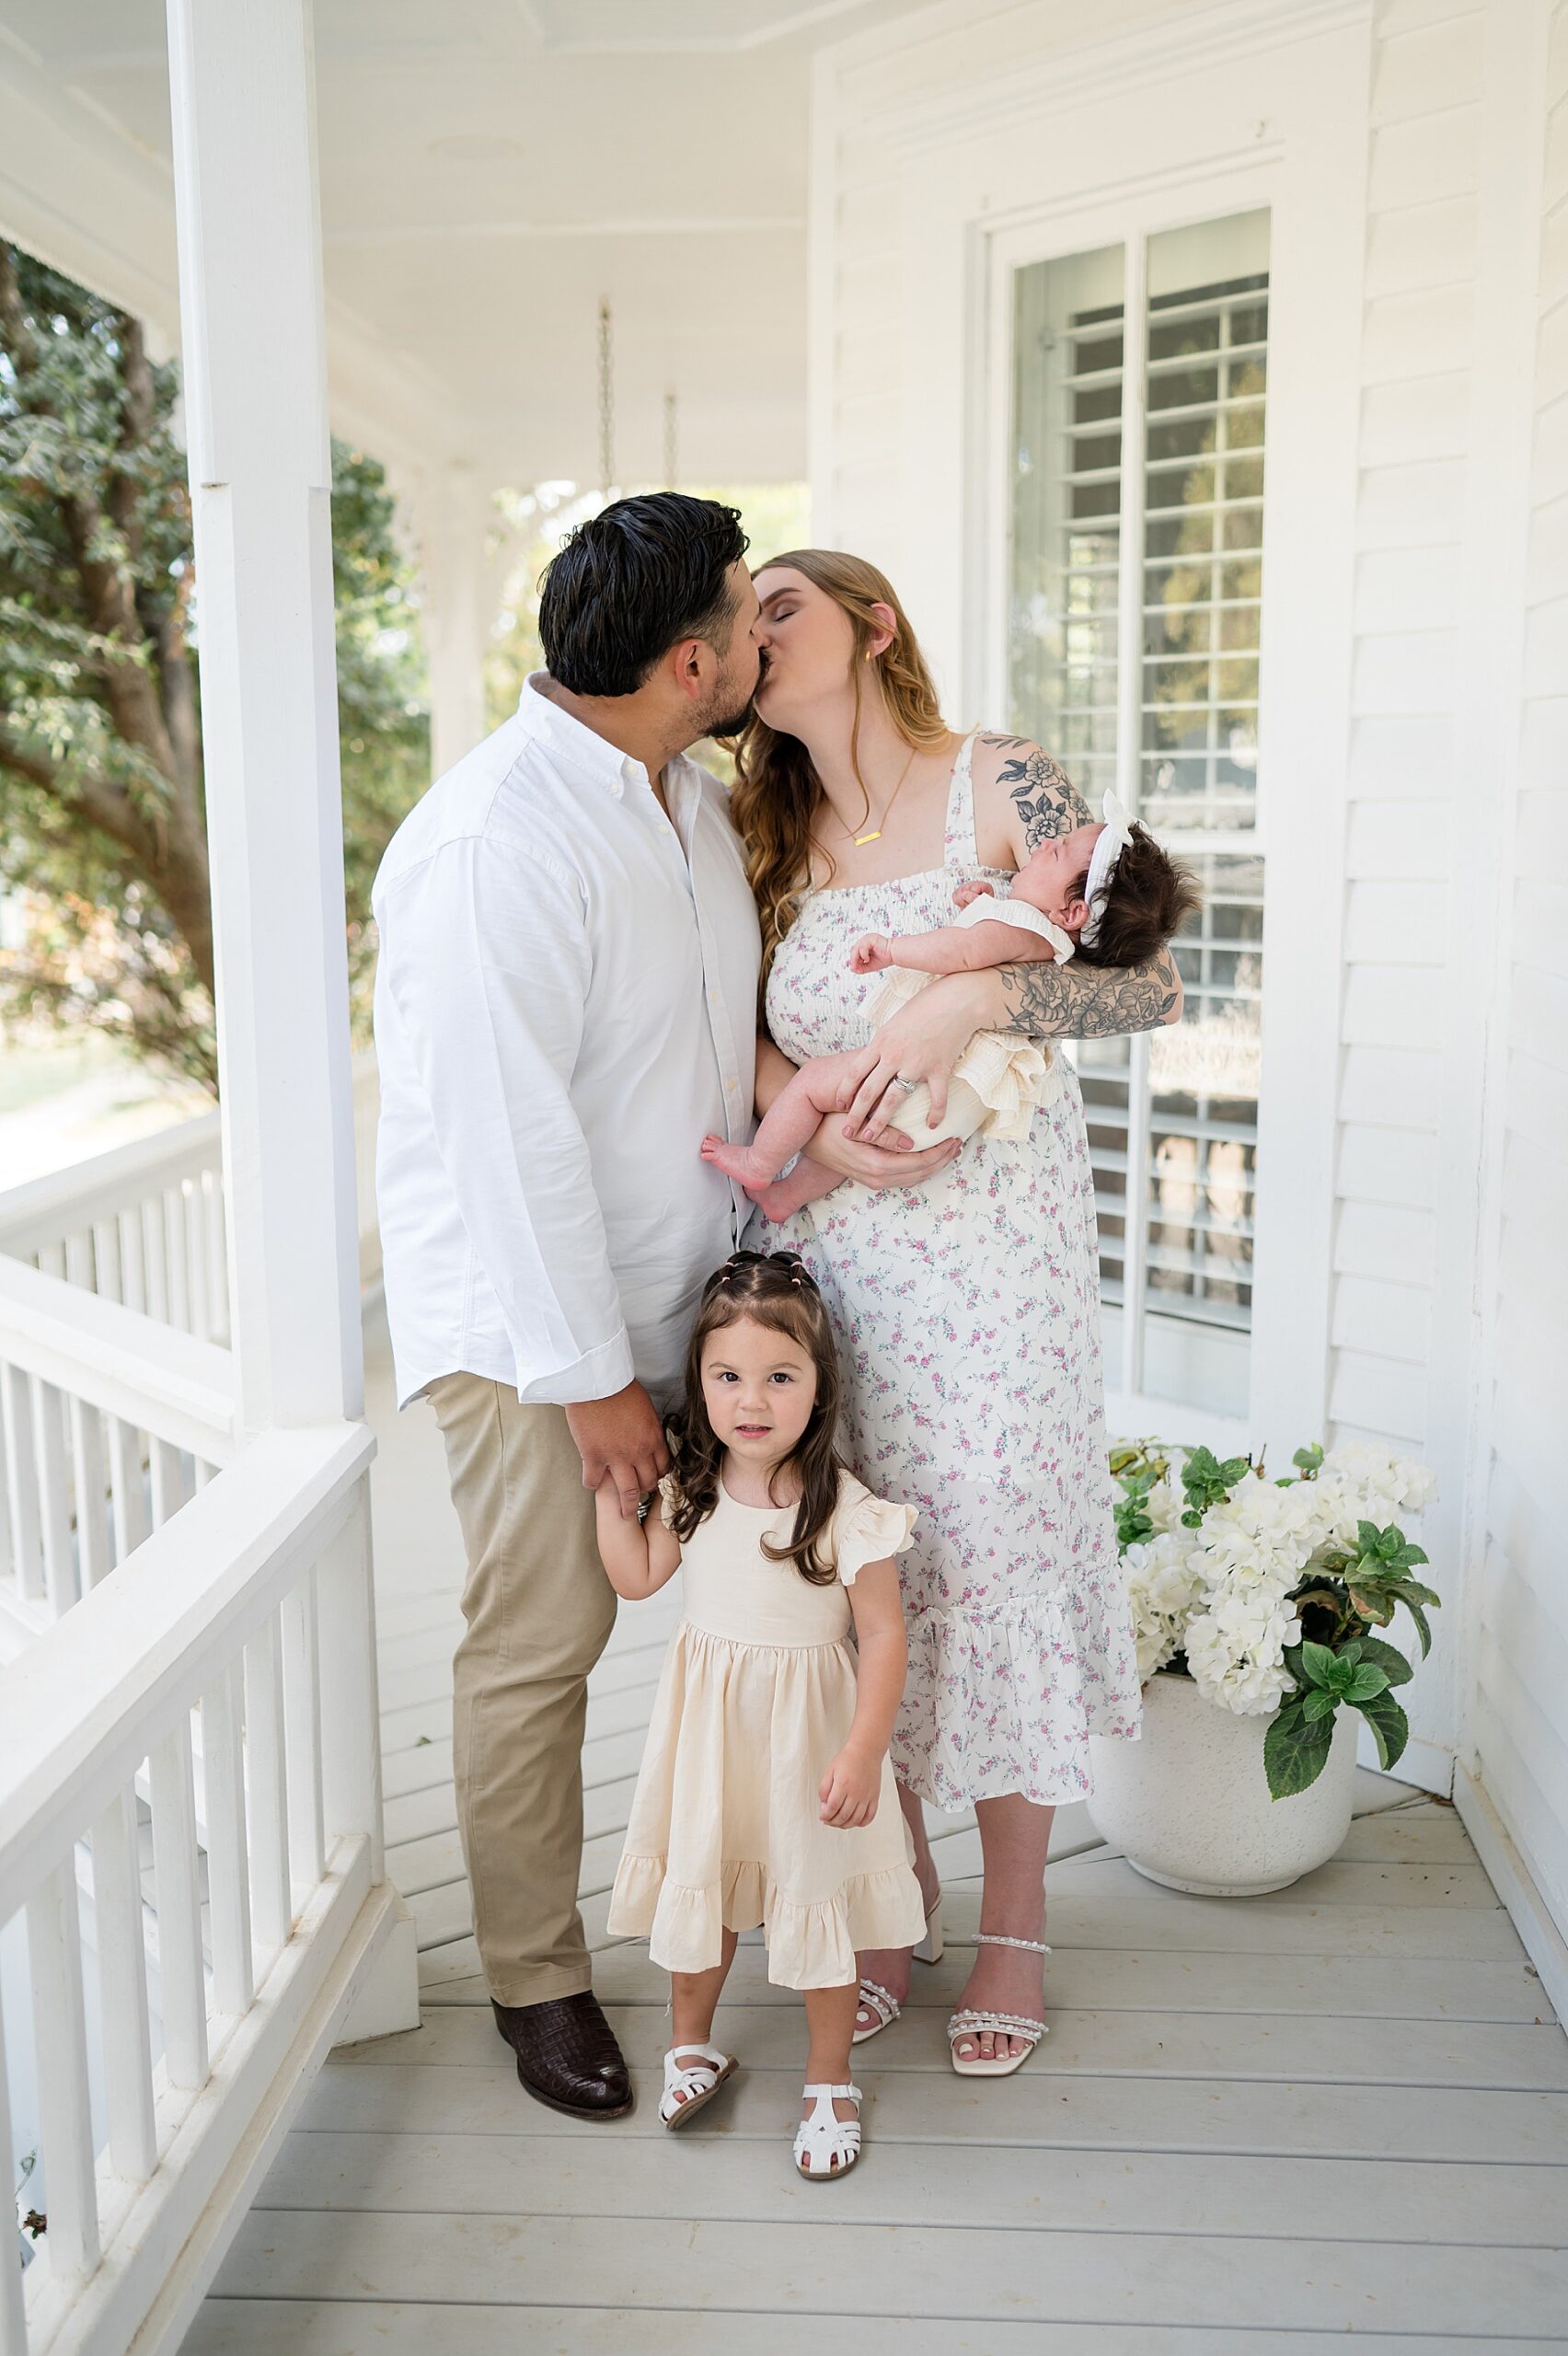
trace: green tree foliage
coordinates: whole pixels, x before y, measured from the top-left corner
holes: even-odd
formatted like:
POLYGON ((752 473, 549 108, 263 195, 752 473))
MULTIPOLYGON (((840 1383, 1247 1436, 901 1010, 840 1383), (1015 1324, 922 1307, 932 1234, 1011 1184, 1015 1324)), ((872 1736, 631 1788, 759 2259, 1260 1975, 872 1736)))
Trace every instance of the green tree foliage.
MULTIPOLYGON (((0 1016, 114 1033, 146 1056, 215 1087, 213 951, 196 652, 197 601, 184 457, 170 429, 179 392, 177 369, 150 361, 140 323, 15 248, 0 242, 0 886, 19 896, 22 943, 0 954, 0 1016)), ((369 960, 368 891, 382 847, 428 778, 428 740, 416 613, 382 470, 363 455, 334 446, 333 513, 349 950, 359 999, 369 960)))

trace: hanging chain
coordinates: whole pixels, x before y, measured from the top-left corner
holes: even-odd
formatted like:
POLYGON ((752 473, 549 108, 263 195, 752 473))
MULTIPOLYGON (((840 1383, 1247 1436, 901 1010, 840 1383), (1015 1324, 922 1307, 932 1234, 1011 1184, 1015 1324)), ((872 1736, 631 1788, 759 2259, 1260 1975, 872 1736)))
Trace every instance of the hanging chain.
POLYGON ((598 405, 600 491, 607 498, 614 481, 614 433, 613 321, 609 298, 602 297, 598 313, 598 405))
POLYGON ((676 487, 678 454, 677 427, 677 396, 674 388, 667 388, 663 398, 663 481, 666 489, 673 490, 676 487))

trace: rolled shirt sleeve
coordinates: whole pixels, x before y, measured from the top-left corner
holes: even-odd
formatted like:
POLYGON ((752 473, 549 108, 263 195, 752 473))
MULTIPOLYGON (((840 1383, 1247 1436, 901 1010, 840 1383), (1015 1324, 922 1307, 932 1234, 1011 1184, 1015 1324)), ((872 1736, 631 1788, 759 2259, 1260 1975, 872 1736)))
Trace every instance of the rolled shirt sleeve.
POLYGON ((452 839, 438 850, 397 918, 398 961, 386 977, 426 1093, 442 1161, 466 1230, 494 1291, 516 1364, 518 1394, 525 1402, 565 1404, 611 1395, 634 1379, 632 1352, 610 1259, 586 1138, 569 1092, 582 1035, 593 963, 578 880, 548 858, 492 837, 452 839))

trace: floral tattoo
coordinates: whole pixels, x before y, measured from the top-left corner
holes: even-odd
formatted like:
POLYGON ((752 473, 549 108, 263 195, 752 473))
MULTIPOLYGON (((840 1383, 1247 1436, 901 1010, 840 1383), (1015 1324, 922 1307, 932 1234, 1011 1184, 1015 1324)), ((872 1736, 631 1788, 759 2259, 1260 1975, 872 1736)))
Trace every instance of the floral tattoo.
POLYGON ((998 969, 1007 995, 1008 1016, 997 1027, 1006 1033, 1035 1037, 1070 1036, 1082 1039, 1118 1036, 1153 1030, 1170 1021, 1181 1002, 1181 983, 1173 957, 1168 948, 1138 965, 1126 968, 1085 968, 1043 964, 1013 964, 998 969))
POLYGON ((1030 851, 1044 841, 1065 836, 1092 821, 1090 809, 1057 763, 1031 740, 986 733, 980 741, 1009 755, 999 770, 998 782, 1017 807, 1030 851))

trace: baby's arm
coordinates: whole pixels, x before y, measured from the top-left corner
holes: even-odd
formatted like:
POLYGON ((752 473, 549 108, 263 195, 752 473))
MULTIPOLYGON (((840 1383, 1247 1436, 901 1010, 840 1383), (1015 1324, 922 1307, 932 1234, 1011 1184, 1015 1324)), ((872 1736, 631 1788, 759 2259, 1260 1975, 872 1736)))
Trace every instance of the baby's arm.
POLYGON ((882 1759, 886 1753, 904 1688, 907 1666, 907 1643, 895 1562, 890 1557, 861 1566, 849 1591, 858 1655, 857 1703, 850 1732, 818 1787, 822 1821, 844 1830, 870 1823, 875 1815, 881 1788, 882 1759))
POLYGON ((622 1518, 614 1480, 608 1474, 595 1494, 596 1537, 601 1559, 613 1588, 619 1596, 633 1600, 647 1600, 668 1582, 681 1564, 681 1546, 663 1519, 663 1500, 656 1492, 644 1521, 622 1518))
POLYGON ((1004 964, 1055 962, 1051 946, 1034 932, 1009 924, 1000 916, 967 927, 949 926, 914 936, 865 935, 854 944, 849 960, 851 970, 858 973, 877 971, 890 965, 942 976, 987 970, 1004 964))

